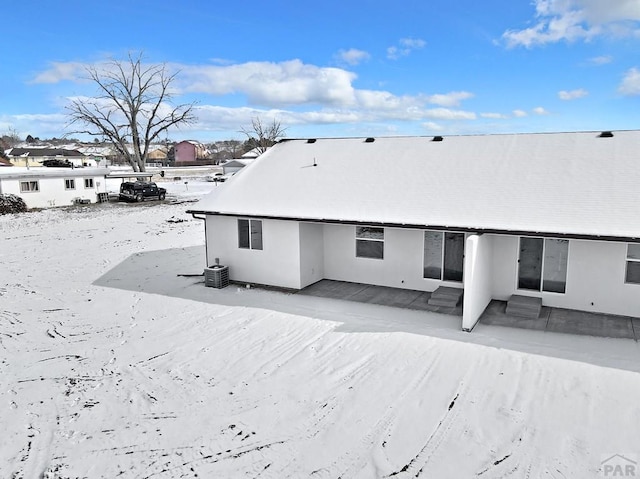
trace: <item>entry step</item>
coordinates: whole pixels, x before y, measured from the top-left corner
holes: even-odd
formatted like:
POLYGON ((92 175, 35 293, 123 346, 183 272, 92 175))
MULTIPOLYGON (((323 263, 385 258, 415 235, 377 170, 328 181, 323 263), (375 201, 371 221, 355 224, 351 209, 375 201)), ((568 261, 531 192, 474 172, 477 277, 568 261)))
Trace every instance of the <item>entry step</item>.
POLYGON ((542 306, 542 302, 541 298, 530 297, 518 295, 512 295, 507 302, 506 314, 533 319, 537 319, 539 317, 542 306))
POLYGON ((428 304, 434 306, 448 307, 453 308, 459 305, 462 299, 463 294, 463 290, 459 288, 440 286, 431 295, 428 301, 428 304))

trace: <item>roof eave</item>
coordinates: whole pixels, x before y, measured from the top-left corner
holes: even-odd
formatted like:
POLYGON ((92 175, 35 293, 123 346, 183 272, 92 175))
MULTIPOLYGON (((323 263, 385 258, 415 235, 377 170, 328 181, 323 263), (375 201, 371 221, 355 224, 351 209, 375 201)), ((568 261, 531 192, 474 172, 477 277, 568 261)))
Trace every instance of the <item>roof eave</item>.
POLYGON ((295 217, 245 214, 192 209, 185 212, 191 214, 262 219, 305 222, 329 224, 362 225, 377 227, 432 230, 441 231, 450 231, 479 234, 496 234, 514 236, 527 236, 566 239, 578 239, 617 242, 627 242, 640 243, 640 236, 601 235, 589 233, 564 233, 549 231, 534 231, 492 228, 472 227, 464 227, 444 225, 405 223, 379 222, 338 219, 302 217, 295 217))

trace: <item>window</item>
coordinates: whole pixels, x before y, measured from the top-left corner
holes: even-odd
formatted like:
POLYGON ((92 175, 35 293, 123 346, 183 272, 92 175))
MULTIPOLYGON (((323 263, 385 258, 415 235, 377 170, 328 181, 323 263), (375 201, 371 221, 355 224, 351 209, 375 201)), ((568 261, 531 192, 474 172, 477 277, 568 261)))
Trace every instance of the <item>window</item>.
POLYGON ((65 189, 69 190, 71 189, 75 189, 75 179, 65 179, 65 189))
POLYGON ((518 289, 560 293, 565 293, 566 287, 567 264, 568 256, 568 240, 548 238, 520 237, 518 277, 518 289))
POLYGON ((39 185, 38 181, 21 181, 20 184, 20 191, 23 192, 38 192, 39 190, 39 185))
POLYGON ((425 231, 424 236, 423 278, 449 281, 462 282, 463 276, 464 252, 464 233, 433 231, 425 231))
POLYGON ((625 280, 627 282, 625 283, 640 284, 640 244, 627 244, 627 251, 626 274, 625 280))
POLYGON ((239 248, 246 249, 263 250, 262 229, 262 221, 258 220, 238 219, 238 242, 239 248))
POLYGON ((84 185, 85 189, 89 189, 94 188, 94 179, 92 178, 85 178, 84 181, 84 185))
POLYGON ((383 259, 384 253, 384 228, 370 227, 358 227, 356 229, 356 257, 379 259, 383 259))

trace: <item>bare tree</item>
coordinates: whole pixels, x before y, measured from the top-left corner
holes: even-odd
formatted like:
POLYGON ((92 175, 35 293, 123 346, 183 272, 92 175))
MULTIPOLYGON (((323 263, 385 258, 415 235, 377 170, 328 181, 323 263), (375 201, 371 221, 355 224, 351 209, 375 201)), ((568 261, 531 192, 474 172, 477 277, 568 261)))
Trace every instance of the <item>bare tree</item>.
POLYGON ((7 131, 0 137, 5 145, 8 145, 7 148, 11 148, 18 144, 22 141, 16 130, 12 127, 9 127, 7 131))
POLYGON ((285 136, 286 128, 283 128, 280 122, 275 119, 269 124, 265 123, 258 117, 253 118, 251 127, 247 128, 242 128, 240 132, 247 136, 247 143, 250 145, 251 149, 256 149, 259 154, 263 153, 270 147, 274 145, 277 141, 285 136))
POLYGON ((170 87, 178 73, 168 73, 165 64, 144 65, 142 53, 135 57, 129 54, 128 61, 112 61, 103 69, 87 67, 88 79, 98 86, 97 97, 76 99, 67 107, 71 125, 81 125, 85 128, 75 132, 102 138, 112 144, 115 149, 132 167, 135 172, 144 172, 150 144, 170 128, 195 121, 195 117, 193 113, 194 103, 183 104, 175 106, 171 104, 172 93, 170 87), (129 143, 133 149, 128 148, 129 143))

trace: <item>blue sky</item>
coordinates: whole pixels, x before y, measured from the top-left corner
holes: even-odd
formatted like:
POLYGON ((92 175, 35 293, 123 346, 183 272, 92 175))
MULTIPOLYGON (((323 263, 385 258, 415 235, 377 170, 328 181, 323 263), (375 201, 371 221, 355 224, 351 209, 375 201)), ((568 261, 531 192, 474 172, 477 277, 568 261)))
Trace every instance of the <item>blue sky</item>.
POLYGON ((140 0, 62 0, 58 2, 22 0, 3 10, 4 37, 0 46, 0 134, 13 128, 20 136, 59 137, 70 130, 66 126, 65 106, 71 98, 96 94, 95 86, 82 80, 86 65, 99 66, 108 59, 126 59, 128 53, 143 51, 147 62, 166 63, 170 71, 179 70, 174 102, 197 101, 197 122, 169 134, 169 138, 206 140, 241 139, 240 129, 249 125, 252 117, 280 120, 290 137, 460 134, 632 129, 640 128, 640 0, 525 0, 333 1, 312 3, 275 0, 268 2, 235 2, 140 0))

